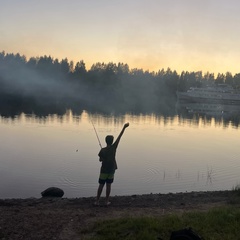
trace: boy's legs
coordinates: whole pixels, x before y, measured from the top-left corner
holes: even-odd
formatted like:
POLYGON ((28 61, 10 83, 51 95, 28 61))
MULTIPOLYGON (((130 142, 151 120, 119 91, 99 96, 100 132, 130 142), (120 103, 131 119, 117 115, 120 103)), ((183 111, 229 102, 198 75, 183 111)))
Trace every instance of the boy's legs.
POLYGON ((110 204, 109 199, 111 191, 111 185, 113 182, 114 178, 114 174, 110 174, 100 173, 99 182, 99 186, 97 192, 97 198, 95 204, 95 205, 99 205, 99 201, 102 193, 103 188, 106 182, 106 205, 109 205, 110 204))
POLYGON ((100 183, 97 191, 97 195, 96 204, 99 204, 99 200, 104 186, 105 185, 100 183))
POLYGON ((103 188, 106 182, 106 179, 107 175, 102 173, 100 173, 99 180, 98 179, 99 187, 98 185, 97 195, 96 202, 93 204, 98 205, 99 205, 99 201, 103 190, 103 188))
POLYGON ((106 183, 106 203, 107 205, 110 204, 109 199, 111 191, 111 183, 106 183))

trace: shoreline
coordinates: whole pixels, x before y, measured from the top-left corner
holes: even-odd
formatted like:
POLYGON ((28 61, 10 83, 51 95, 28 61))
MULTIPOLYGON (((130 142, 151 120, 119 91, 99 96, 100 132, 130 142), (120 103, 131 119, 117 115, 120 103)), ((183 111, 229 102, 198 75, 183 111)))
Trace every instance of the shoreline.
POLYGON ((113 203, 107 207, 104 204, 104 196, 100 202, 100 206, 94 206, 95 197, 67 198, 37 198, 15 199, 0 199, 0 239, 57 239, 62 240, 73 239, 85 239, 84 229, 98 221, 127 217, 154 216, 158 217, 170 214, 181 214, 190 211, 207 211, 215 207, 228 206, 240 206, 240 198, 239 191, 227 190, 222 191, 200 192, 171 193, 165 194, 149 194, 125 196, 114 196, 109 199, 113 203))
MULTIPOLYGON (((210 197, 214 197, 215 201, 221 197, 225 198, 226 196, 230 196, 235 195, 236 191, 232 190, 218 190, 214 191, 199 191, 183 192, 171 193, 173 192, 165 193, 152 193, 142 194, 120 195, 110 196, 110 199, 115 202, 115 206, 121 206, 126 205, 126 201, 130 206, 132 201, 139 200, 143 201, 147 200, 151 201, 148 203, 152 206, 151 200, 155 201, 162 200, 164 203, 168 199, 175 199, 176 201, 183 200, 193 200, 194 203, 198 202, 196 198, 199 197, 206 199, 207 198, 211 202, 210 197)), ((4 205, 11 205, 20 204, 26 202, 40 203, 49 202, 47 201, 54 202, 61 201, 66 202, 68 201, 73 202, 75 201, 80 203, 84 203, 92 201, 96 198, 95 196, 85 197, 66 197, 42 197, 12 198, 0 198, 0 207, 4 205)), ((100 201, 104 202, 104 198, 105 198, 104 194, 103 194, 100 201)))

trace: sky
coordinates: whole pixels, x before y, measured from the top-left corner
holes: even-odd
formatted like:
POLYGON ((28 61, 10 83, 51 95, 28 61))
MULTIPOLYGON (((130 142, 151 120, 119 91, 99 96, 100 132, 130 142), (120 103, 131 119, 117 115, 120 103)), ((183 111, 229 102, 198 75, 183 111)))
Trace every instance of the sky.
POLYGON ((187 71, 199 71, 215 73, 224 73, 228 71, 235 74, 240 72, 240 0, 234 0, 104 0, 0 0, 0 52, 13 53, 20 53, 28 58, 46 55, 61 59, 67 58, 75 63, 81 60, 85 62, 88 69, 97 62, 127 63, 131 69, 136 68, 152 71, 170 68, 178 72, 187 71))

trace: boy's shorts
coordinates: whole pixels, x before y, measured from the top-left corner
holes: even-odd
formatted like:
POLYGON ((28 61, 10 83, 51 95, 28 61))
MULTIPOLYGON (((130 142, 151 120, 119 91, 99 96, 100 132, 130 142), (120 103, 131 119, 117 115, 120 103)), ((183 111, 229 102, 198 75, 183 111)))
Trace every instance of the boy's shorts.
POLYGON ((98 183, 99 181, 99 185, 100 184, 110 183, 109 184, 113 183, 114 177, 114 173, 110 174, 104 173, 100 173, 99 179, 98 183))

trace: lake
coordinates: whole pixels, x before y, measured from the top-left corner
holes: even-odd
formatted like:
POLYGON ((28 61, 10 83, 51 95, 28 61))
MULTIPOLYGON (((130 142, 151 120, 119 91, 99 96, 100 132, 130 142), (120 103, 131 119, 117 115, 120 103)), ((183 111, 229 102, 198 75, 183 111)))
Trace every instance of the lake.
POLYGON ((97 157, 100 147, 94 130, 94 126, 102 145, 105 146, 104 139, 106 135, 110 134, 117 137, 125 122, 129 122, 130 126, 126 130, 118 147, 117 156, 118 168, 112 188, 112 195, 123 195, 196 191, 229 190, 240 183, 240 168, 239 127, 232 121, 214 117, 203 117, 194 115, 190 117, 177 113, 173 116, 163 116, 159 114, 130 114, 106 115, 84 111, 77 115, 68 110, 64 115, 50 115, 43 117, 22 114, 12 117, 0 116, 0 190, 0 198, 18 198, 41 197, 41 192, 47 188, 53 186, 62 188, 65 193, 64 197, 84 197, 95 196, 98 185, 100 163, 97 157))

